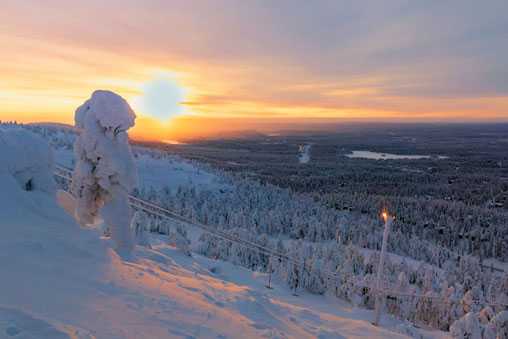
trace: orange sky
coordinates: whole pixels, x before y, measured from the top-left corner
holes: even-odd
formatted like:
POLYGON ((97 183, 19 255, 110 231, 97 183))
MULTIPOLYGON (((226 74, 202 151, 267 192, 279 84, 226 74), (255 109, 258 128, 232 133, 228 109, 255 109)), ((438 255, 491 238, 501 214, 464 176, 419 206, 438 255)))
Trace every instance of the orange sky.
POLYGON ((499 43, 506 34, 496 14, 504 3, 495 1, 497 8, 466 8, 454 16, 455 8, 400 7, 396 1, 380 8, 374 1, 360 8, 336 5, 325 1, 316 3, 310 12, 306 2, 285 2, 271 5, 245 4, 223 0, 212 4, 190 1, 150 1, 144 4, 134 1, 88 1, 81 4, 58 0, 44 2, 4 0, 0 14, 0 120, 15 120, 23 122, 51 121, 73 123, 73 111, 96 89, 110 89, 125 97, 137 112, 139 117, 132 136, 145 139, 180 139, 231 130, 269 130, 322 121, 361 121, 382 120, 407 121, 508 121, 508 85, 506 79, 507 48, 499 43), (181 116, 154 120, 139 102, 146 96, 146 85, 162 74, 168 74, 185 92, 181 116), (430 15, 434 21, 433 27, 426 26, 430 15), (367 21, 354 21, 355 15, 367 21))

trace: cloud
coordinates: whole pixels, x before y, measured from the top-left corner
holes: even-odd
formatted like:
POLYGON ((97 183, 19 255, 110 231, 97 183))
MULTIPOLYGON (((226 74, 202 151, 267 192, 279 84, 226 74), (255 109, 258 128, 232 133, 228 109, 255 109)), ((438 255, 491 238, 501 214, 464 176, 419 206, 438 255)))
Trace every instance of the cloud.
MULTIPOLYGON (((134 78, 136 83, 153 68, 175 70, 186 74, 185 87, 192 88, 192 104, 211 115, 225 111, 232 113, 240 106, 248 107, 248 115, 258 110, 260 115, 282 106, 293 112, 299 108, 356 109, 405 112, 408 116, 436 112, 442 115, 453 105, 454 111, 467 110, 472 99, 482 103, 484 98, 496 98, 495 112, 489 112, 489 116, 506 116, 508 109, 508 23, 506 19, 508 1, 442 0, 417 1, 401 0, 379 1, 331 0, 309 1, 304 0, 256 1, 219 0, 206 2, 194 0, 154 0, 142 2, 132 0, 88 1, 82 6, 64 0, 24 1, 4 0, 0 18, 0 29, 6 35, 28 41, 44 41, 83 53, 77 58, 67 53, 58 57, 65 60, 65 74, 55 70, 52 79, 62 77, 76 69, 84 69, 90 73, 87 82, 90 86, 96 81, 93 71, 113 73, 106 78, 123 77, 125 85, 134 78), (108 58, 96 57, 107 52, 108 58)), ((173 104, 178 101, 164 93, 178 93, 172 84, 155 79, 149 88, 143 88, 143 101, 139 110, 164 121, 180 109, 173 104)), ((42 58, 30 43, 13 54, 8 44, 3 50, 0 64, 9 62, 9 73, 21 74, 17 68, 28 64, 26 57, 42 58), (24 55, 21 63, 16 55, 24 55)), ((43 70, 34 69, 25 81, 36 78, 43 70)))

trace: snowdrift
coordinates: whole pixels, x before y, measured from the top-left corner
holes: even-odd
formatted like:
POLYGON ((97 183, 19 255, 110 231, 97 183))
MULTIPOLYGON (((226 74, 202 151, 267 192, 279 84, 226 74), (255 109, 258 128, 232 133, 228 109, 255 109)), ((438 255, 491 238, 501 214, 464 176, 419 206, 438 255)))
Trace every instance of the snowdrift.
POLYGON ((0 129, 0 176, 4 177, 3 181, 10 181, 14 180, 21 189, 27 191, 42 191, 50 193, 55 191, 55 187, 52 174, 53 170, 53 155, 49 146, 45 140, 21 128, 13 129, 0 129))

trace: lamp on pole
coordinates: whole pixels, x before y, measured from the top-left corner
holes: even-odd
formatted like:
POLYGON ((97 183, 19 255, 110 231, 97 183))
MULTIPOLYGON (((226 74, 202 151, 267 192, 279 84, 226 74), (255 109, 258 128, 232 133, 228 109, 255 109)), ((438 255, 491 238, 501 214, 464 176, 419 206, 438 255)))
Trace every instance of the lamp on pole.
POLYGON ((377 272, 376 289, 375 316, 374 320, 373 325, 378 326, 379 324, 381 314, 381 310, 384 304, 384 300, 381 289, 382 288, 381 283, 383 269, 385 260, 388 237, 390 230, 392 224, 394 220, 394 216, 390 215, 385 209, 382 213, 382 217, 385 223, 384 228, 383 239, 379 263, 377 272))

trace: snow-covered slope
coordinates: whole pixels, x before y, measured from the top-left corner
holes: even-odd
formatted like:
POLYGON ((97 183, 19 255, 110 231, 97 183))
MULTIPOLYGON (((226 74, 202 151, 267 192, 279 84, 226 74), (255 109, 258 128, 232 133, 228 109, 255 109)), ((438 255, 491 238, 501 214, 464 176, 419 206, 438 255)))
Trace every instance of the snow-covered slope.
POLYGON ((265 276, 222 262, 195 255, 190 257, 168 245, 165 237, 151 235, 152 249, 137 246, 133 260, 123 262, 112 249, 110 242, 93 229, 81 229, 56 203, 52 193, 37 190, 25 191, 10 174, 5 172, 0 175, 0 265, 2 274, 0 280, 0 338, 286 338, 388 338, 402 338, 407 337, 394 331, 401 324, 389 318, 383 323, 392 330, 372 326, 369 321, 372 317, 369 311, 353 308, 332 298, 304 294, 294 297, 286 287, 276 284, 273 290, 264 288, 265 276))
POLYGON ((3 272, 0 284, 0 337, 32 334, 28 338, 46 338, 71 337, 63 331, 102 338, 229 337, 313 337, 317 336, 334 338, 349 337, 404 337, 383 329, 376 328, 361 318, 370 317, 367 311, 352 310, 347 306, 332 303, 324 298, 308 296, 294 297, 284 287, 278 286, 273 291, 263 288, 264 278, 246 270, 198 256, 191 258, 161 242, 151 250, 138 248, 133 262, 123 262, 109 247, 108 239, 100 239, 96 231, 80 229, 54 202, 51 196, 38 192, 25 192, 6 184, 4 179, 0 196, 0 226, 2 230, 0 241, 0 266, 3 272))
POLYGON ((179 186, 193 186, 199 189, 205 188, 210 189, 218 189, 225 185, 217 176, 204 170, 197 168, 190 163, 176 157, 171 157, 167 156, 163 159, 156 159, 149 155, 139 152, 139 148, 135 148, 136 156, 136 163, 138 170, 140 185, 146 189, 151 188, 159 189, 164 186, 175 189, 179 186))
MULTIPOLYGON (((149 189, 153 188, 158 189, 165 186, 173 190, 177 189, 180 186, 192 186, 198 189, 215 189, 224 188, 226 185, 219 177, 195 166, 189 162, 174 156, 162 156, 160 152, 148 150, 138 147, 134 147, 133 150, 136 157, 135 160, 138 172, 140 188, 149 189), (148 153, 159 153, 159 158, 150 154, 148 153)), ((72 168, 74 156, 72 150, 64 147, 54 148, 56 162, 61 165, 72 168)))

